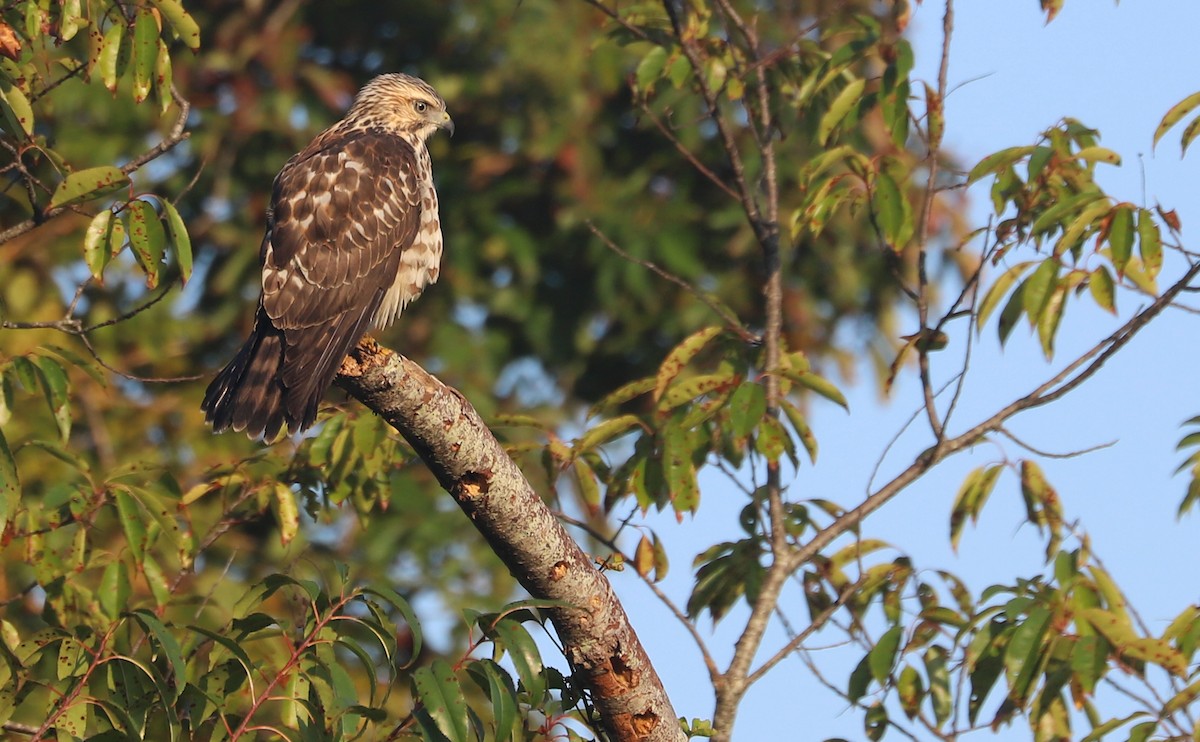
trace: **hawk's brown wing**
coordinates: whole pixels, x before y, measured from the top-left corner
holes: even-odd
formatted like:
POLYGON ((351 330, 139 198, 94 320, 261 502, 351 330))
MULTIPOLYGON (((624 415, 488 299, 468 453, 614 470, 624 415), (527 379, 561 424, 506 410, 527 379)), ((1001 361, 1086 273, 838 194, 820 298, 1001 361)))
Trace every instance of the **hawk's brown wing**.
POLYGON ((318 142, 292 159, 276 178, 272 199, 272 214, 262 247, 263 291, 254 332, 238 355, 210 386, 203 406, 217 431, 227 427, 270 438, 284 425, 293 432, 313 424, 321 396, 332 381, 346 353, 362 336, 396 275, 402 251, 413 243, 420 223, 420 187, 414 152, 403 139, 378 132, 359 131, 318 142))

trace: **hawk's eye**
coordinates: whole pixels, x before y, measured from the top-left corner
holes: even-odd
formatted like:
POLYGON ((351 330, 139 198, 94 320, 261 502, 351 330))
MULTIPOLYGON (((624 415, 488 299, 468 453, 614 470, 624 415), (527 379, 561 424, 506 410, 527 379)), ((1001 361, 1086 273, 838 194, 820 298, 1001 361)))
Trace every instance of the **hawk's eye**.
POLYGON ((415 110, 419 113, 423 113, 427 110, 428 106, 426 102, 418 100, 419 101, 415 101, 414 106, 415 110))

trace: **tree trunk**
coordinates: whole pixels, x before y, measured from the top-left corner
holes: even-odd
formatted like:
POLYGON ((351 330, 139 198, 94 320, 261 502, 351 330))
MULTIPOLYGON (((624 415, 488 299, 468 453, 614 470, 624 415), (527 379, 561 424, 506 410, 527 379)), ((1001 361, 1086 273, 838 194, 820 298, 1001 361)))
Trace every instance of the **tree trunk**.
POLYGON ((467 400, 411 361, 366 339, 346 357, 337 384, 393 426, 411 445, 526 590, 535 598, 560 601, 577 607, 548 610, 576 678, 587 688, 610 736, 623 742, 686 740, 668 696, 613 589, 552 514, 467 400))

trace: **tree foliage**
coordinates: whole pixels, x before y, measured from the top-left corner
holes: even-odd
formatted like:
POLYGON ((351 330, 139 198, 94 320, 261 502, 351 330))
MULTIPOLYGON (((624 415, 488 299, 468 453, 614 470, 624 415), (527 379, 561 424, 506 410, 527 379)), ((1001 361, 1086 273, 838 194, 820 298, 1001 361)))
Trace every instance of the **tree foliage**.
MULTIPOLYGON (((1192 737, 1200 611, 1187 605, 1162 633, 1145 626, 1064 506, 1035 453, 1004 454, 968 473, 946 518, 955 547, 996 491, 1020 493, 1027 521, 1044 537, 1044 572, 981 590, 870 535, 871 514, 948 458, 990 439, 1002 444, 1009 419, 1068 395, 1182 295, 1200 272, 1170 206, 1122 201, 1101 188, 1096 172, 1122 163, 1092 128, 1071 118, 966 167, 943 151, 945 79, 914 80, 908 2, 636 2, 406 3, 402 14, 387 3, 232 3, 209 0, 16 0, 0 17, 0 549, 0 720, 9 734, 58 739, 642 738, 636 721, 606 719, 590 669, 546 653, 548 618, 579 607, 519 596, 514 585, 537 583, 471 528, 399 430, 335 392, 313 435, 268 446, 206 432, 198 407, 206 378, 243 336, 258 286, 257 250, 270 181, 281 164, 344 109, 356 85, 382 70, 415 70, 446 95, 461 137, 432 143, 448 246, 444 277, 386 338, 455 386, 484 414, 531 486, 585 542, 605 575, 655 584, 671 570, 663 537, 639 520, 653 510, 686 520, 709 502, 700 472, 725 472, 741 505, 736 540, 698 544, 691 594, 669 605, 707 665, 717 700, 711 714, 653 734, 731 737, 739 707, 755 683, 815 637, 836 637, 856 652, 853 673, 828 684, 861 714, 868 739, 893 731, 951 738, 1024 720, 1035 739, 1192 737), (815 405, 848 406, 836 383, 867 361, 886 392, 901 375, 919 379, 926 449, 857 502, 803 496, 806 470, 820 455, 815 405), (1027 394, 978 419, 963 420, 933 379, 968 371, 962 346, 993 330, 1006 342, 1024 324, 1051 359, 1066 310, 1083 301, 1113 314, 1113 333, 1027 394), (723 668, 697 628, 702 621, 739 622, 738 642, 723 668), (962 186, 987 185, 995 220, 979 228, 966 222, 962 186), (1095 691, 1106 683, 1146 688, 1125 711, 1099 707, 1095 691), (1139 310, 1118 312, 1119 295, 1140 297, 1139 310), (774 624, 790 636, 777 647, 765 643, 774 624)), ((1184 150, 1200 132, 1195 94, 1165 113, 1153 141, 1179 128, 1184 150)), ((1193 476, 1180 512, 1200 499, 1200 453, 1180 465, 1193 476)), ((586 641, 557 635, 567 659, 586 641)))

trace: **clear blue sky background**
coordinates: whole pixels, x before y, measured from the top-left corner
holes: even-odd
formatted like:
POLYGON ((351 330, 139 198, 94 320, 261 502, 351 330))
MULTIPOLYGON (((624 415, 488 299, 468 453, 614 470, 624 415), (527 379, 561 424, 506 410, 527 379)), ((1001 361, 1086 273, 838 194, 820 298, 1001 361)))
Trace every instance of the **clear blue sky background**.
MULTIPOLYGON (((1200 6, 1195 0, 1128 0, 1119 6, 1102 0, 1069 0, 1059 18, 1047 26, 1035 0, 957 2, 946 108, 946 146, 968 164, 1004 147, 1032 143, 1042 130, 1068 115, 1102 131, 1102 144, 1123 155, 1123 167, 1106 169, 1102 182, 1116 198, 1143 203, 1143 164, 1146 202, 1179 209, 1186 239, 1200 220, 1200 150, 1181 161, 1176 130, 1152 153, 1150 135, 1169 106, 1200 88, 1195 52, 1200 6)), ((1182 421, 1200 412, 1196 317, 1177 311, 1155 323, 1085 386, 1051 407, 1022 416, 1010 427, 1043 451, 1067 452, 1115 441, 1113 447, 1078 458, 1042 462, 1068 513, 1092 538, 1094 548, 1156 632, 1199 595, 1200 577, 1196 569, 1196 517, 1174 518, 1187 481, 1171 474, 1181 458, 1174 450, 1182 421)), ((947 568, 968 580, 974 591, 1040 572, 1043 543, 1031 527, 1023 525, 1018 483, 1010 476, 1000 480, 978 528, 968 527, 957 555, 948 548, 948 518, 955 492, 969 469, 1024 453, 1007 442, 1001 448, 985 444, 959 456, 905 492, 868 522, 864 535, 887 539, 925 568, 947 568)), ((847 387, 852 414, 818 403, 812 420, 822 448, 818 466, 804 468, 791 486, 794 498, 825 497, 851 507, 863 498, 873 465, 916 407, 920 389, 911 377, 899 384, 890 403, 881 403, 871 382, 847 387)), ((976 345, 966 391, 952 431, 961 431, 1032 388, 1111 331, 1119 321, 1078 301, 1067 310, 1055 362, 1047 365, 1035 340, 1019 327, 1002 353, 992 325, 976 345)), ((752 690, 739 715, 737 740, 864 739, 860 715, 819 685, 799 660, 788 659, 752 690)), ((630 572, 612 577, 682 716, 711 716, 711 687, 699 656, 684 631, 630 572)), ((736 513, 745 502, 718 476, 707 476, 701 515, 678 526, 669 516, 650 521, 669 545, 674 570, 663 586, 682 606, 691 587, 689 564, 697 552, 724 538, 737 538, 736 513)), ((917 59, 914 79, 935 80, 944 3, 928 0, 915 8, 912 27, 917 59)), ((885 459, 876 486, 903 467, 930 442, 925 428, 914 426, 885 459)), ((746 612, 738 609, 714 630, 705 620, 701 631, 724 667, 746 612)), ((857 656, 834 649, 812 655, 841 688, 857 656)), ((808 623, 804 603, 795 591, 782 608, 799 628, 808 623)), ((964 339, 955 335, 938 374, 943 381, 953 373, 964 339)), ((984 191, 972 193, 972 216, 982 226, 990 209, 984 191)), ((1117 300, 1125 317, 1147 300, 1124 291, 1117 300)), ((1028 728, 1022 719, 999 736, 1003 739, 1030 739, 1028 728)), ((760 661, 786 638, 778 631, 770 634, 760 661)))

